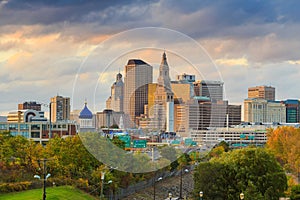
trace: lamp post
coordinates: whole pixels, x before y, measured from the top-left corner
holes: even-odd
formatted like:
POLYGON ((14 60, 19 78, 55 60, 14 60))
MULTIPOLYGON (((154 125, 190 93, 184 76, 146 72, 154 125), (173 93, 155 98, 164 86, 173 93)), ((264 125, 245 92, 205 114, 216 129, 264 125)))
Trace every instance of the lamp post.
POLYGON ((157 182, 163 179, 161 178, 163 177, 159 177, 156 181, 156 177, 154 178, 153 189, 153 199, 155 200, 156 192, 156 188, 155 190, 156 186, 155 188, 156 182, 157 182))
POLYGON ((170 191, 168 195, 169 199, 170 200, 172 200, 172 193, 170 191))
POLYGON ((200 200, 202 200, 203 194, 203 192, 201 190, 199 193, 200 200))
MULTIPOLYGON (((181 167, 180 174, 180 192, 179 199, 183 199, 182 194, 182 181, 183 183, 182 179, 183 175, 182 169, 181 167)), ((187 169, 184 170, 186 173, 190 171, 187 169)))
MULTIPOLYGON (((43 181, 43 200, 46 200, 46 181, 51 175, 52 174, 47 174, 46 176, 46 165, 47 159, 43 159, 42 162, 43 160, 43 178, 41 179, 42 178, 38 175, 34 175, 34 179, 35 178, 39 179, 43 181)), ((37 161, 40 162, 40 160, 37 161)))
POLYGON ((101 172, 101 187, 100 200, 103 198, 103 190, 104 184, 105 172, 101 172))
POLYGON ((240 199, 243 200, 244 198, 244 193, 240 193, 240 199))

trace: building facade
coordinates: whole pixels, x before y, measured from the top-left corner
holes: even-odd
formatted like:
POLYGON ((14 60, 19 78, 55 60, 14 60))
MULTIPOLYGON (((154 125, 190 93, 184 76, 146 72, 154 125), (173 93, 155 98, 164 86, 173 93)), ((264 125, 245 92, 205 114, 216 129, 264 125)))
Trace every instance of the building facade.
POLYGON ((70 118, 70 98, 68 97, 56 96, 52 98, 51 99, 51 122, 64 121, 69 120, 70 118))
POLYGON ((106 107, 107 109, 111 109, 115 111, 116 112, 122 112, 124 111, 123 107, 124 103, 124 84, 122 80, 122 74, 120 73, 118 73, 116 77, 116 80, 111 87, 111 95, 106 102, 106 107))
POLYGON ((223 88, 224 82, 218 81, 203 80, 199 80, 193 83, 194 85, 195 96, 200 96, 209 97, 213 103, 221 100, 223 100, 223 88))
POLYGON ((9 112, 7 118, 7 122, 18 123, 30 122, 35 121, 47 121, 47 120, 44 116, 44 112, 42 111, 38 111, 29 109, 27 110, 21 110, 9 112))
POLYGON ((141 60, 137 59, 130 59, 125 67, 124 90, 124 112, 129 116, 130 120, 130 127, 135 127, 136 116, 137 117, 144 113, 144 107, 148 102, 148 84, 152 83, 153 77, 153 67, 141 60))
POLYGON ((79 122, 80 132, 95 132, 96 130, 96 118, 94 114, 89 110, 87 106, 87 102, 86 101, 84 107, 81 111, 79 115, 79 122))
POLYGON ((281 101, 285 104, 286 108, 286 122, 289 123, 298 123, 300 121, 299 118, 299 109, 300 103, 299 105, 299 100, 295 99, 288 99, 284 101, 281 101))
POLYGON ((284 103, 277 101, 268 101, 264 99, 260 98, 255 98, 249 99, 249 98, 244 100, 244 121, 249 122, 271 123, 274 122, 285 123, 286 121, 286 109, 284 103))
MULTIPOLYGON (((49 140, 50 136, 50 123, 45 121, 41 122, 23 122, 19 123, 9 122, 1 122, 0 125, 0 131, 9 131, 12 136, 15 136, 20 135, 25 137, 26 138, 42 144, 46 144, 49 140)), ((78 124, 68 121, 64 121, 66 122, 60 122, 52 123, 51 126, 51 138, 58 136, 59 137, 64 137, 73 136, 77 134, 78 124)))
POLYGON ((169 67, 167 61, 166 53, 164 51, 159 69, 159 76, 157 80, 158 83, 156 88, 155 95, 154 109, 153 128, 156 130, 162 130, 168 132, 173 132, 174 130, 174 94, 171 87, 171 80, 169 74, 169 67))
POLYGON ((270 86, 255 86, 257 87, 252 87, 248 88, 248 98, 261 98, 266 100, 275 101, 275 88, 270 86))
POLYGON ((31 102, 26 102, 19 104, 18 105, 18 110, 26 110, 30 109, 31 110, 41 111, 41 104, 38 103, 33 101, 29 101, 31 102))

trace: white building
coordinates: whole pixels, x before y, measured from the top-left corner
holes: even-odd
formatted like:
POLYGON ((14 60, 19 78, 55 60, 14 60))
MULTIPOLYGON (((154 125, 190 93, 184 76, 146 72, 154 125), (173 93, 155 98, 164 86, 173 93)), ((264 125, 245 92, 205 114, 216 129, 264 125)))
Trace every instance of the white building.
POLYGON ((244 121, 249 122, 254 122, 269 123, 276 122, 285 123, 286 121, 286 108, 284 104, 284 103, 279 102, 275 101, 268 101, 264 99, 258 98, 254 98, 250 99, 245 99, 244 102, 244 121))

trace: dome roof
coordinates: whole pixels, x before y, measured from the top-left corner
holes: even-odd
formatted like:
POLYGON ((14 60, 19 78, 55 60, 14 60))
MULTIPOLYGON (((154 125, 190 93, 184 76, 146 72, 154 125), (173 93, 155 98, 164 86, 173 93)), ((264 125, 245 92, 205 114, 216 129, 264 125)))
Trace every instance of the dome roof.
POLYGON ((93 118, 93 114, 92 113, 87 107, 87 103, 85 103, 85 105, 83 109, 80 113, 79 118, 82 119, 92 119, 93 118))

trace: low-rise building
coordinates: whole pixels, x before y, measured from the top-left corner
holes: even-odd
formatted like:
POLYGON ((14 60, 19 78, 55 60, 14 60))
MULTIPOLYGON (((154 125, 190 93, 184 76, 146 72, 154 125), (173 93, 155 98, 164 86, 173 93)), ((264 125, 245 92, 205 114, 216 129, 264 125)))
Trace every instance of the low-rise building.
POLYGON ((15 136, 20 135, 39 143, 46 144, 49 140, 49 139, 57 136, 60 137, 64 137, 73 136, 77 134, 78 130, 78 124, 71 121, 68 121, 51 123, 51 133, 50 130, 50 122, 48 121, 41 121, 39 122, 0 122, 0 131, 9 131, 12 136, 15 136))

